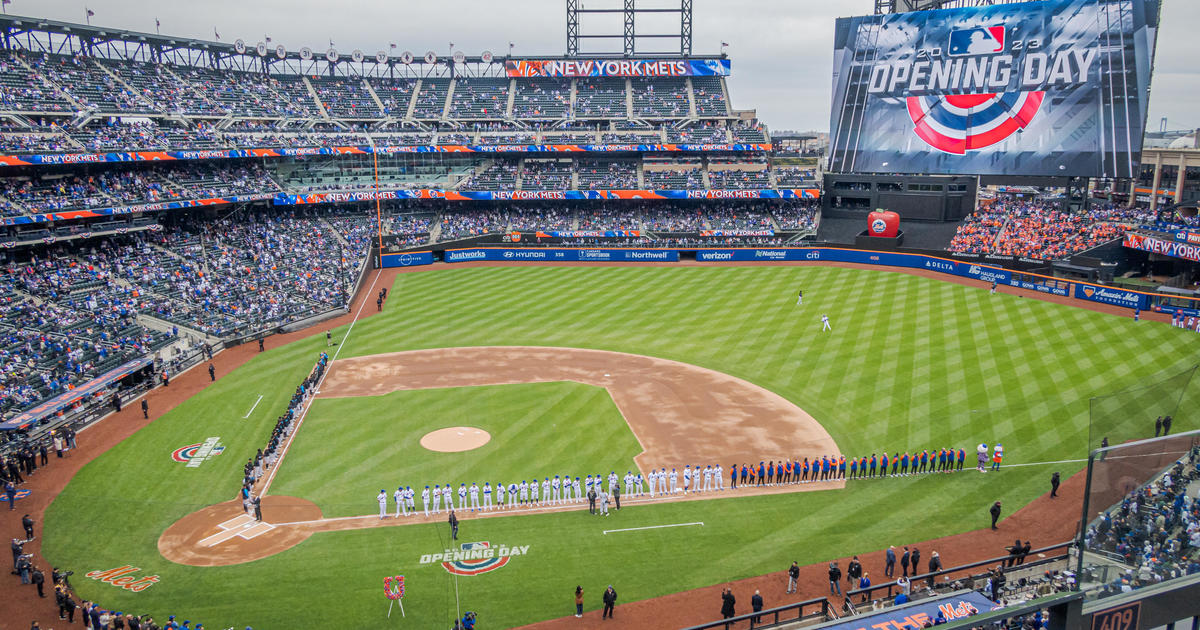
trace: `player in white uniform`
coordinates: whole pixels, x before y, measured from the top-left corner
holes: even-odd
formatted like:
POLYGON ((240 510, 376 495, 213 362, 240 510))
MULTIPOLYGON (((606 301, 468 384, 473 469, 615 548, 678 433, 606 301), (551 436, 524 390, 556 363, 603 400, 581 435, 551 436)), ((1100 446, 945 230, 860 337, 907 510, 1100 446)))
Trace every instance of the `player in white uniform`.
POLYGON ((473 482, 469 490, 471 505, 470 511, 473 512, 480 509, 479 498, 479 492, 480 490, 477 484, 473 482))
POLYGON ((711 466, 706 466, 703 472, 704 480, 703 491, 708 492, 712 490, 712 483, 713 471, 711 466))
POLYGON ((643 495, 644 490, 643 479, 643 474, 639 471, 635 476, 634 480, 635 486, 635 496, 640 497, 643 495))
POLYGON ((597 505, 599 509, 599 514, 606 516, 608 515, 608 493, 601 487, 597 494, 597 505))
POLYGON ((424 513, 425 517, 430 515, 430 489, 428 485, 427 485, 421 494, 424 513))
POLYGON ((527 480, 523 480, 520 485, 520 505, 524 506, 528 503, 529 499, 529 485, 527 480))
POLYGON ((581 481, 579 477, 575 477, 572 483, 572 488, 577 502, 583 502, 584 496, 581 492, 581 481))
POLYGON ((672 468, 669 481, 670 483, 670 492, 673 494, 678 492, 678 473, 676 469, 672 468))
POLYGON ((515 483, 509 485, 508 492, 508 507, 511 509, 515 507, 517 503, 517 498, 518 496, 519 486, 515 483))
POLYGON ((535 505, 539 504, 539 484, 535 477, 530 484, 530 494, 531 504, 535 505))
POLYGON ((561 492, 561 480, 558 474, 556 475, 552 482, 552 488, 553 494, 551 503, 555 505, 560 503, 562 497, 561 492))
POLYGON ((827 315, 822 315, 821 319, 823 327, 822 331, 831 331, 831 327, 829 323, 829 319, 827 315))
POLYGON ((549 504, 551 500, 551 487, 552 485, 549 477, 546 477, 542 483, 542 504, 549 504))
POLYGON ((624 491, 626 497, 633 497, 633 476, 631 471, 627 471, 627 472, 623 479, 624 491))
POLYGON ((415 502, 415 493, 411 487, 412 486, 406 486, 405 497, 407 508, 407 512, 416 515, 415 502))
POLYGON ((396 504, 395 515, 396 519, 400 517, 405 506, 403 486, 399 486, 394 493, 394 499, 396 504))
POLYGON ((458 492, 459 499, 458 500, 458 507, 459 511, 468 509, 467 502, 467 498, 468 490, 465 483, 461 483, 458 492))
POLYGON ((379 518, 382 519, 386 518, 387 508, 387 494, 382 488, 377 496, 378 501, 380 510, 380 514, 379 518))
POLYGON ((724 476, 722 467, 719 464, 714 466, 713 472, 715 485, 715 489, 718 491, 723 491, 723 482, 724 476))
POLYGON ((695 492, 695 487, 692 483, 693 474, 691 468, 685 464, 685 468, 683 472, 683 492, 686 494, 690 490, 695 492))
POLYGON ((492 510, 492 489, 489 483, 485 481, 482 491, 483 491, 483 510, 488 511, 492 510))
POLYGON ((439 514, 440 510, 440 505, 442 497, 442 493, 441 488, 439 484, 435 484, 433 491, 433 514, 439 514))
POLYGON ((451 485, 447 483, 443 487, 443 502, 448 512, 453 508, 452 491, 451 485))

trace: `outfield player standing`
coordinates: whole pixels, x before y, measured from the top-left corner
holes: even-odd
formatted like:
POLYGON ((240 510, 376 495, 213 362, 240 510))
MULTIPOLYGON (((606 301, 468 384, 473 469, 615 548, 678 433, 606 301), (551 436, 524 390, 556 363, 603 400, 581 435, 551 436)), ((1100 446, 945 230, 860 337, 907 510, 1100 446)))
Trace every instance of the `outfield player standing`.
POLYGON ((386 518, 387 506, 387 495, 384 489, 380 489, 377 499, 379 504, 380 512, 379 518, 382 519, 386 518))
POLYGON ((443 502, 447 510, 451 510, 453 507, 452 494, 452 490, 451 485, 448 483, 443 486, 443 502))
POLYGON ((695 489, 691 482, 692 482, 693 474, 690 466, 686 465, 682 474, 683 482, 682 490, 685 495, 690 491, 688 490, 694 491, 695 489))
POLYGON ((581 493, 581 480, 577 475, 572 482, 572 488, 577 502, 583 502, 583 496, 581 493))
POLYGON ((407 509, 407 513, 414 515, 416 514, 415 501, 415 493, 411 486, 406 486, 405 493, 405 498, 407 509))
POLYGON ((528 504, 529 500, 529 484, 527 480, 523 480, 520 485, 520 505, 524 506, 528 504))
POLYGON ((432 492, 433 500, 433 514, 439 514, 440 510, 440 505, 442 497, 442 493, 441 489, 440 484, 435 484, 432 492))
POLYGON ((803 291, 799 289, 798 294, 797 301, 796 305, 798 306, 802 305, 803 295, 803 291))
POLYGON ((399 518, 401 515, 405 505, 403 489, 403 486, 399 486, 393 494, 396 506, 395 511, 395 517, 399 518))
POLYGON ((477 484, 473 482, 473 483, 469 490, 471 505, 470 511, 472 512, 480 510, 479 497, 479 492, 480 490, 477 484))
POLYGON ((828 315, 822 315, 821 321, 823 326, 822 331, 831 331, 831 327, 829 321, 828 315))
POLYGON ((545 504, 550 502, 551 498, 551 487, 552 485, 549 477, 546 477, 542 483, 542 503, 545 504))
POLYGON ((483 511, 491 511, 492 507, 492 489, 489 483, 485 481, 485 483, 482 489, 483 495, 483 511))
POLYGON ((673 495, 678 492, 678 473, 676 469, 672 468, 669 481, 670 487, 670 491, 673 495))
POLYGON ((706 466, 704 470, 704 482, 703 491, 707 492, 712 490, 712 484, 714 472, 711 466, 706 466))
POLYGON ((425 517, 430 515, 430 489, 427 484, 421 494, 424 513, 425 517))
POLYGON ((552 489, 553 493, 552 498, 552 504, 557 505, 561 502, 562 497, 561 492, 561 483, 560 476, 556 475, 552 482, 552 489))
POLYGON ((457 492, 459 497, 458 502, 458 508, 456 509, 463 510, 468 509, 467 504, 467 498, 468 490, 465 483, 460 483, 460 487, 457 492))

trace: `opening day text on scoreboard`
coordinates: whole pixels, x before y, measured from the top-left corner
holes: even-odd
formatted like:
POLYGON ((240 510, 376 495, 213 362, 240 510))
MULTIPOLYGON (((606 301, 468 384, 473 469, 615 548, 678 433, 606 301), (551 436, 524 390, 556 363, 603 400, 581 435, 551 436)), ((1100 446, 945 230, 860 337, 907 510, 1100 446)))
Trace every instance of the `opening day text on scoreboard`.
POLYGON ((838 19, 835 33, 829 169, 834 172, 1134 177, 1140 156, 1160 3, 1156 0, 1052 0, 838 19))

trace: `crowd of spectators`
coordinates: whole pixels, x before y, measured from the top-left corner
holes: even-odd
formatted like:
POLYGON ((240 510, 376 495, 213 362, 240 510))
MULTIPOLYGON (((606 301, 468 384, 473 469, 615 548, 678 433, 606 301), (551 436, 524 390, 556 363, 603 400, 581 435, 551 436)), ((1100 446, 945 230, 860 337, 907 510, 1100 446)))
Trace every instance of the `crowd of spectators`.
POLYGON ((1090 524, 1084 536, 1085 548, 1094 552, 1101 552, 1120 559, 1122 567, 1115 575, 1109 573, 1102 582, 1086 572, 1082 582, 1094 582, 1099 596, 1115 595, 1183 576, 1200 573, 1200 501, 1194 491, 1189 494, 1188 490, 1200 477, 1200 447, 1193 448, 1164 472, 1125 496, 1119 504, 1103 512, 1098 519, 1090 524))
POLYGON ((949 247, 949 251, 1010 255, 1049 260, 1062 259, 1120 237, 1125 225, 1143 223, 1147 216, 1140 210, 1108 205, 1097 205, 1085 211, 1072 213, 1061 209, 1057 202, 997 199, 966 218, 958 228, 949 247))

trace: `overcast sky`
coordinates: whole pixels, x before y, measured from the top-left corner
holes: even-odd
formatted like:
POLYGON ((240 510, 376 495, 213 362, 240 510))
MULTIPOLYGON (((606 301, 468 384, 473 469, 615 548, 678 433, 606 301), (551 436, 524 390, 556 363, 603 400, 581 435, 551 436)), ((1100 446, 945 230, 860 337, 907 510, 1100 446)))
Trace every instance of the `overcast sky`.
MULTIPOLYGON (((139 0, 12 0, 7 13, 79 22, 84 21, 85 5, 95 11, 92 24, 153 32, 156 17, 162 22, 161 33, 212 40, 214 26, 226 43, 241 38, 252 45, 267 36, 295 51, 303 46, 323 51, 331 38, 344 54, 358 47, 370 54, 393 43, 420 56, 429 49, 444 57, 450 42, 469 55, 488 50, 502 56, 513 41, 517 56, 565 54, 565 0, 440 0, 432 3, 413 0, 139 0)), ((723 40, 732 59, 731 98, 735 108, 754 108, 772 129, 828 130, 829 122, 833 22, 836 17, 869 13, 873 8, 872 0, 694 0, 694 54, 718 53, 723 40)), ((1169 130, 1200 127, 1200 71, 1196 70, 1195 53, 1186 52, 1200 22, 1200 0, 1165 0, 1147 127, 1157 131, 1161 117, 1167 117, 1169 130)), ((620 6, 620 0, 581 0, 585 7, 620 6)), ((673 0, 640 0, 639 6, 669 6, 673 0)), ((619 23, 597 21, 594 27, 610 26, 620 33, 619 23)), ((639 32, 652 31, 657 24, 639 22, 639 32)))

